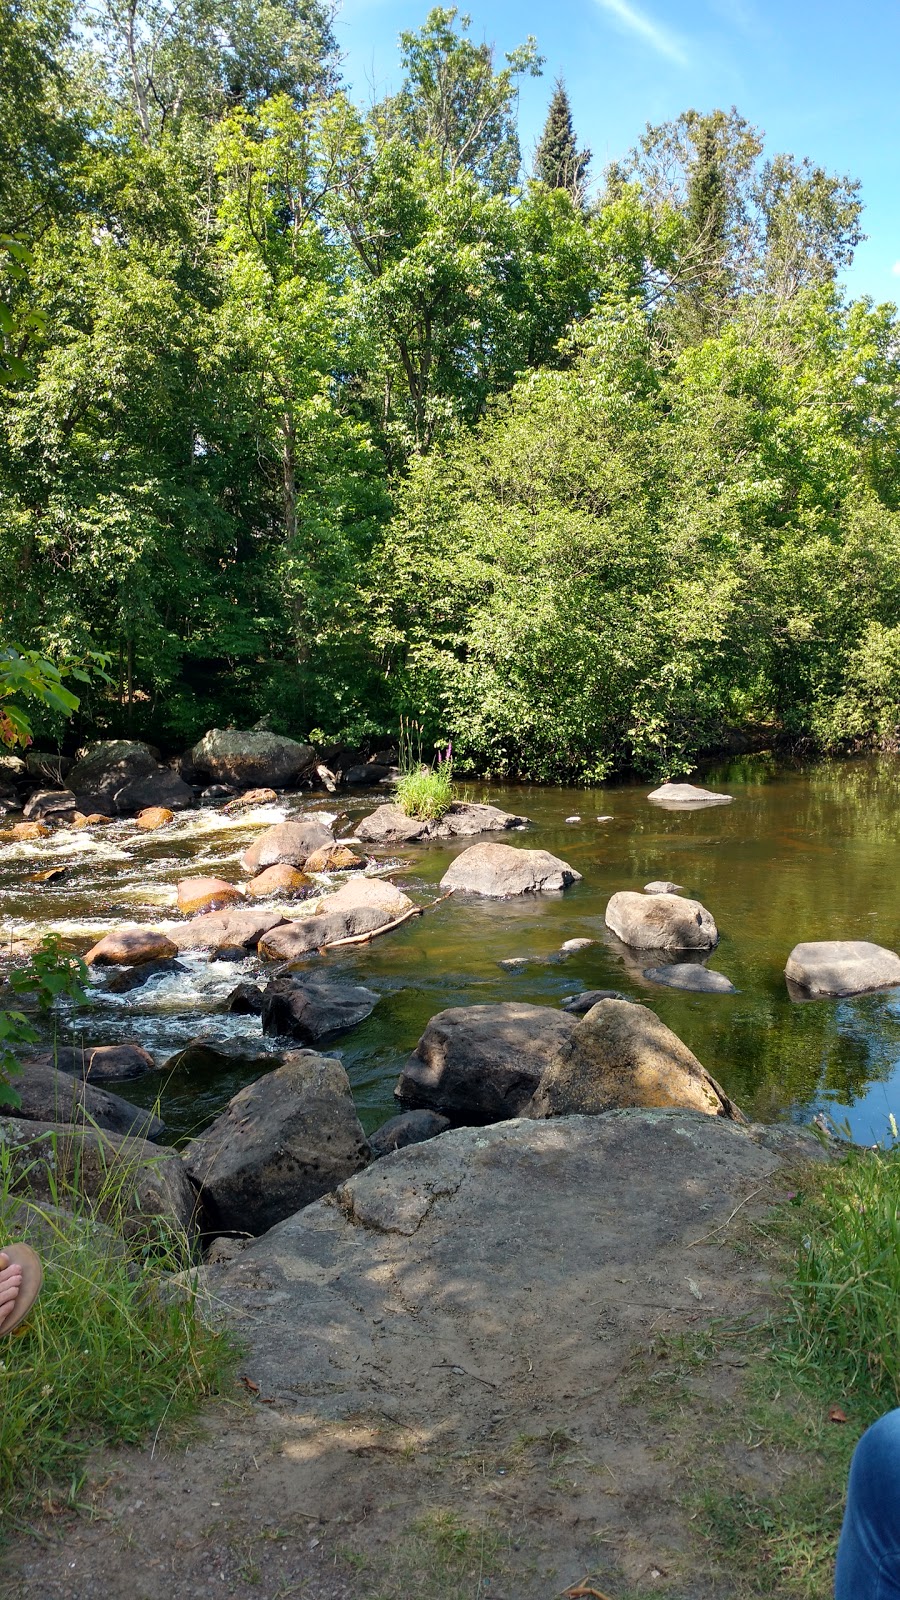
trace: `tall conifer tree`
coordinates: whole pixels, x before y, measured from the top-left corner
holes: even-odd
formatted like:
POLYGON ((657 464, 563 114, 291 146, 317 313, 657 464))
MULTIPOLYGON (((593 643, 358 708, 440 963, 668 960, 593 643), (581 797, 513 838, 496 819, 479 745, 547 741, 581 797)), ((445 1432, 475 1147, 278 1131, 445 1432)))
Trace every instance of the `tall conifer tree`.
POLYGON ((556 80, 544 129, 535 157, 535 177, 549 187, 566 189, 577 203, 583 203, 591 154, 589 149, 578 151, 570 102, 562 78, 556 80))

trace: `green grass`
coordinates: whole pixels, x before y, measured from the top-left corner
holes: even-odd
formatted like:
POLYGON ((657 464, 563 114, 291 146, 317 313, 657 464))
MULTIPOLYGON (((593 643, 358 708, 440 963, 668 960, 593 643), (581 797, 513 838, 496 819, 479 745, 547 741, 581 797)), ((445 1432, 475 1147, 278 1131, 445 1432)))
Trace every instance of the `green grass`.
POLYGON ((436 768, 422 767, 417 770, 403 773, 396 782, 396 799, 406 815, 421 820, 440 820, 453 802, 452 768, 449 761, 441 764, 436 768))
POLYGON ((206 1323, 192 1287, 173 1289, 168 1275, 189 1265, 192 1245, 182 1230, 155 1217, 149 1230, 137 1230, 118 1200, 132 1192, 126 1171, 115 1171, 102 1192, 89 1201, 76 1187, 61 1187, 52 1206, 26 1200, 13 1187, 10 1162, 0 1165, 0 1243, 26 1237, 41 1255, 45 1276, 41 1296, 21 1331, 0 1340, 0 1526, 8 1531, 34 1504, 50 1495, 63 1476, 77 1482, 84 1453, 98 1445, 138 1443, 196 1407, 204 1397, 218 1391, 232 1371, 238 1355, 227 1335, 206 1323))

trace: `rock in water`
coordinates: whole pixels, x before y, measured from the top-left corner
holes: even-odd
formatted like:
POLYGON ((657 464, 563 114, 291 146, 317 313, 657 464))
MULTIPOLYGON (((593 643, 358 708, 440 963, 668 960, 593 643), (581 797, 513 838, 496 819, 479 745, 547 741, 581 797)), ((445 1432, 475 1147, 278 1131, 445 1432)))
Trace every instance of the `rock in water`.
POLYGON ((22 1062, 22 1071, 14 1083, 21 1102, 15 1109, 15 1117, 29 1121, 83 1124, 141 1139, 158 1141, 164 1131, 164 1124, 151 1112, 133 1105, 114 1094, 85 1082, 83 1078, 58 1069, 43 1054, 22 1062))
POLYGON ((76 796, 71 790, 41 790, 32 795, 25 806, 23 814, 27 820, 40 820, 48 817, 57 821, 68 820, 77 810, 76 796))
POLYGON ((376 932, 415 908, 414 902, 392 884, 380 879, 355 877, 321 902, 318 912, 286 923, 263 936, 259 943, 259 954, 268 959, 296 960, 339 940, 376 932))
POLYGON ((301 869, 309 856, 323 845, 334 843, 332 832, 316 819, 297 819, 275 825, 265 830, 260 836, 242 855, 241 862, 245 869, 255 875, 265 868, 282 863, 301 869))
POLYGON ((140 811, 135 820, 136 826, 142 831, 154 831, 174 821, 174 811, 164 806, 154 805, 140 811))
POLYGON ((441 880, 441 888, 460 890, 498 898, 534 892, 559 892, 580 879, 582 875, 562 860, 545 851, 520 849, 497 843, 487 842, 470 847, 457 856, 441 880))
POLYGON ((143 926, 134 925, 123 927, 105 936, 87 952, 84 958, 87 964, 139 965, 144 962, 169 959, 178 955, 178 947, 163 933, 143 926))
MULTIPOLYGON (((275 804, 279 797, 273 788, 256 788, 244 792, 231 799, 222 808, 225 814, 232 815, 256 805, 275 804)), ((221 785, 223 793, 232 791, 221 785)))
POLYGON ((671 809, 690 809, 731 803, 734 796, 707 790, 689 783, 676 783, 666 782, 647 796, 648 800, 671 809))
POLYGON ((500 831, 527 826, 529 819, 506 812, 495 806, 458 801, 453 803, 441 818, 425 821, 407 816, 400 806, 391 802, 381 805, 357 826, 356 837, 362 841, 386 845, 475 835, 479 833, 500 831))
POLYGON ((272 894, 285 895, 295 895, 311 888, 310 880, 303 872, 285 862, 280 862, 273 866, 266 868, 249 882, 246 893, 253 898, 262 898, 272 894))
POLYGON ((791 952, 785 970, 789 991, 796 990, 795 998, 846 997, 879 989, 900 985, 900 956, 887 948, 865 941, 850 941, 801 942, 791 952))
POLYGON ((607 999, 624 999, 620 992, 608 989, 598 989, 586 991, 575 996, 565 999, 562 1004, 562 1008, 565 1012, 576 1015, 582 1015, 592 1009, 599 1001, 607 999))
MULTIPOLYGON (((111 740, 98 742, 71 769, 68 775, 70 787, 76 794, 112 797, 116 791, 133 780, 158 771, 159 765, 156 751, 141 741, 111 740)), ((149 800, 147 804, 157 803, 149 800)))
POLYGON ((377 1159, 413 1144, 425 1142, 448 1130, 452 1125, 448 1118, 427 1110, 421 1109, 401 1113, 389 1119, 373 1134, 369 1136, 369 1144, 373 1157, 377 1159))
POLYGON ((318 873, 354 870, 364 867, 367 858, 344 844, 334 843, 317 849, 306 859, 305 870, 310 873, 318 873))
POLYGON ((240 889, 224 880, 213 877, 200 877, 180 880, 177 885, 177 909, 186 914, 211 911, 225 906, 241 904, 244 898, 240 889))
POLYGON ((241 946, 246 951, 254 948, 265 934, 284 923, 284 918, 280 912, 259 906, 249 907, 239 906, 203 914, 170 931, 177 950, 184 951, 198 949, 213 950, 223 946, 241 946))
POLYGON ((363 986, 339 981, 327 976, 314 975, 302 977, 287 977, 273 980, 263 993, 261 1010, 263 1033, 291 1037, 311 1045, 325 1036, 349 1030, 370 1015, 380 998, 377 993, 363 986))
POLYGON ((58 1046, 52 1050, 34 1051, 30 1059, 93 1083, 133 1079, 155 1069, 154 1058, 135 1041, 127 1041, 117 1045, 95 1046, 88 1045, 58 1046))
POLYGON ((313 747, 269 732, 212 729, 191 749, 190 760, 196 770, 212 781, 230 784, 240 789, 251 789, 262 786, 278 789, 290 788, 313 769, 317 757, 313 747))
POLYGON ((700 902, 685 897, 668 894, 647 895, 630 891, 622 891, 613 895, 607 905, 605 916, 606 924, 617 937, 632 948, 673 950, 684 949, 712 950, 718 942, 718 932, 712 916, 700 902))
POLYGON ((644 975, 649 981, 680 990, 703 993, 733 994, 737 992, 730 980, 723 974, 689 962, 684 962, 657 968, 645 969, 644 975))
POLYGON ((547 1007, 509 1003, 450 1008, 432 1017, 402 1073, 395 1090, 396 1098, 407 1105, 437 1110, 458 1123, 485 1124, 519 1115, 536 1089, 549 1059, 567 1042, 577 1024, 570 1016, 547 1007))
POLYGON ((184 1153, 185 1168, 215 1226, 259 1234, 331 1190, 369 1162, 368 1142, 357 1117, 346 1072, 335 1058, 300 1051, 285 1056, 282 1065, 239 1092, 202 1136, 190 1143, 184 1153))
POLYGON ((193 789, 170 767, 157 766, 154 770, 131 779, 114 790, 112 796, 116 812, 121 816, 151 808, 165 808, 174 812, 192 807, 196 803, 193 789))
POLYGON ((684 887, 668 880, 654 880, 644 885, 644 893, 656 895, 661 894, 676 895, 680 896, 684 895, 684 887))
POLYGON ((525 1115, 540 1117, 598 1113, 627 1108, 683 1108, 743 1122, 743 1115, 683 1042, 647 1007, 622 1000, 602 1000, 581 1019, 547 1066, 525 1115))

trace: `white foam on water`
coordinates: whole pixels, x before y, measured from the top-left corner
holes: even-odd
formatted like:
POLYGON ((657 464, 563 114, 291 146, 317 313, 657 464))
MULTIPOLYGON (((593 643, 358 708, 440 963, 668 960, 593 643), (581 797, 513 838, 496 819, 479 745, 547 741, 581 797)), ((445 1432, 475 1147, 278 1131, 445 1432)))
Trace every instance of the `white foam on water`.
POLYGON ((67 832, 54 834, 47 838, 35 841, 17 841, 0 847, 0 863, 18 860, 51 860, 57 857, 70 858, 76 857, 91 858, 98 861, 126 861, 132 859, 129 852, 108 841, 93 837, 86 832, 72 833, 67 832))

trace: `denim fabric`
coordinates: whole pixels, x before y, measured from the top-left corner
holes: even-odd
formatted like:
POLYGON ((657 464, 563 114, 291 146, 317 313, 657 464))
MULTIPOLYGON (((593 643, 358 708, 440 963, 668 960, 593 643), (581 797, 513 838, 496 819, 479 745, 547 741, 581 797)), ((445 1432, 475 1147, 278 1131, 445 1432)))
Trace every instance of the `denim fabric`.
POLYGON ((849 1477, 847 1504, 837 1557, 834 1600, 900 1600, 900 1408, 880 1418, 861 1438, 854 1454, 849 1477))

